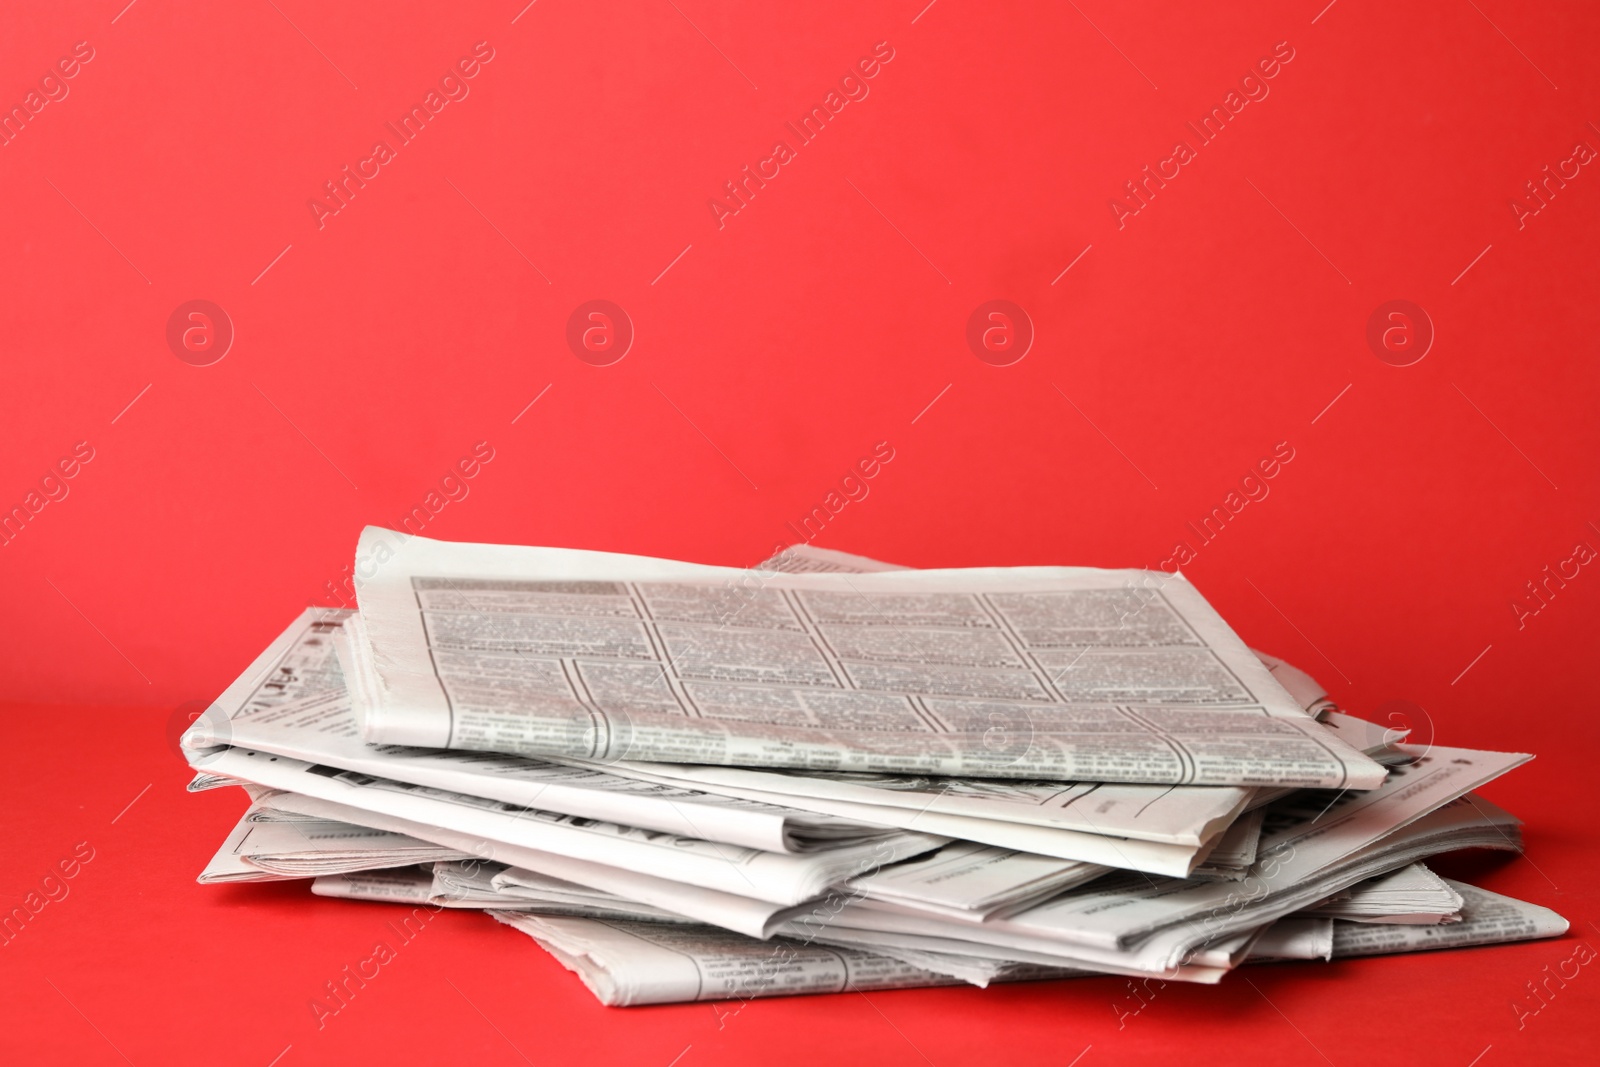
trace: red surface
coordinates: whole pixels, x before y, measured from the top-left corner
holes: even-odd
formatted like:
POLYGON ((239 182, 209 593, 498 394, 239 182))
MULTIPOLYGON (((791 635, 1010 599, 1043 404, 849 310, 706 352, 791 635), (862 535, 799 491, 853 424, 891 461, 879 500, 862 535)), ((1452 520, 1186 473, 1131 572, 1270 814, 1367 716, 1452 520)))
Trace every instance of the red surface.
POLYGON ((5 715, 0 898, 9 909, 82 840, 96 856, 0 956, 0 1044, 16 1062, 236 1062, 436 1061, 449 1054, 532 1062, 971 1062, 1170 1062, 1175 1055, 1247 1062, 1561 1062, 1592 1034, 1600 980, 1584 969, 1518 1030, 1524 985, 1595 937, 1593 664, 1600 584, 1588 565, 1535 601, 1524 586, 1600 540, 1595 287, 1600 178, 1573 145, 1600 148, 1599 14, 1577 3, 1199 5, 824 3, 784 10, 706 2, 320 5, 291 0, 203 9, 162 0, 12 7, 0 52, 0 103, 17 105, 82 40, 94 52, 0 151, 0 337, 5 338, 0 509, 38 507, 0 548, 5 715), (815 541, 917 565, 1057 563, 1158 566, 1188 540, 1186 572, 1252 644, 1292 658, 1358 711, 1403 700, 1448 743, 1535 750, 1542 758, 1488 791, 1528 820, 1529 859, 1470 868, 1488 886, 1557 907, 1575 926, 1563 942, 1337 965, 1260 968, 1213 990, 1170 987, 1118 1032, 1119 981, 840 997, 608 1012, 520 935, 472 915, 444 916, 321 1032, 307 1000, 384 929, 384 908, 313 900, 296 888, 201 889, 191 881, 240 808, 232 795, 188 797, 165 731, 173 707, 212 695, 348 564, 359 527, 433 505, 429 536, 583 546, 740 564, 761 559, 882 440, 895 455, 815 541), (494 58, 322 228, 308 204, 482 40, 494 58), (734 215, 707 205, 881 41, 894 57, 734 215), (1121 228, 1110 204, 1280 44, 1294 57, 1121 228), (597 298, 626 309, 635 337, 620 362, 595 367, 567 349, 568 316, 597 298), (1420 362, 1395 367, 1367 346, 1368 317, 1392 299, 1424 307, 1436 336, 1420 362), (167 319, 191 299, 223 307, 235 333, 224 359, 197 367, 168 349, 167 319), (975 358, 967 318, 991 299, 1023 307, 1035 337, 1019 363, 975 358), (1282 441, 1294 455, 1210 544, 1189 530, 1282 441), (459 500, 428 496, 479 441, 494 450, 459 500), (1542 205, 1510 206, 1547 164, 1571 176, 1542 205), (40 486, 81 441, 94 458, 40 486))

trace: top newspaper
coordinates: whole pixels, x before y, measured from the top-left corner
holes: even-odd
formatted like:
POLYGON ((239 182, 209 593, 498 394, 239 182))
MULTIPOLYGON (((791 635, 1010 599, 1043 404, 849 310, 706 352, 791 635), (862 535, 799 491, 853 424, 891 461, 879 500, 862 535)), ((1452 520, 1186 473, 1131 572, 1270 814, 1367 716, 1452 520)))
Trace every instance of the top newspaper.
POLYGON ((350 683, 368 742, 605 761, 624 760, 1058 780, 1369 789, 1381 784, 1386 771, 1310 718, 1185 578, 1158 572, 1047 567, 805 574, 717 567, 592 551, 439 542, 369 526, 360 540, 355 567, 360 612, 352 627, 350 683))

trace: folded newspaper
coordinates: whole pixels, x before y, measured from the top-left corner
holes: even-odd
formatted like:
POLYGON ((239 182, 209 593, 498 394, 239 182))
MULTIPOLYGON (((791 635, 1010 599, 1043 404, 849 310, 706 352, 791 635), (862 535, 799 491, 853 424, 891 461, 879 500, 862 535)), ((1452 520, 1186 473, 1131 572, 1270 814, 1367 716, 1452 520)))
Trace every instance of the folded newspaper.
POLYGON ((197 773, 190 790, 241 786, 251 802, 199 877, 208 884, 310 878, 316 895, 435 911, 477 909, 532 937, 609 1006, 1100 975, 1213 983, 1241 964, 1470 946, 1562 935, 1568 923, 1547 909, 1438 877, 1421 861, 1459 848, 1521 849, 1520 822, 1476 792, 1531 756, 1406 743, 1405 734, 1340 710, 1308 674, 1248 648, 1181 575, 1068 567, 918 571, 802 545, 750 571, 575 550, 442 543, 368 528, 357 551, 358 610, 308 608, 187 730, 182 750, 197 773))
POLYGON ((351 687, 367 742, 550 757, 1112 782, 1370 789, 1381 781, 1384 769, 1314 722, 1185 578, 1160 572, 1043 567, 861 573, 749 571, 579 550, 446 543, 368 527, 360 540, 355 571, 360 611, 351 621, 351 687))

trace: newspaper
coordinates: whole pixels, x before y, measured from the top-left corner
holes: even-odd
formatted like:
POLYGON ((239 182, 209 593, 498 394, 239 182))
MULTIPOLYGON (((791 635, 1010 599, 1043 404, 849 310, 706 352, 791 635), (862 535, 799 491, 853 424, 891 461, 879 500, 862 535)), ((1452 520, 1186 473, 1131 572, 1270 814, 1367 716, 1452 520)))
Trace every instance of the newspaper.
POLYGON ((1189 878, 1212 881, 1242 881, 1256 862, 1265 815, 1264 809, 1256 809, 1242 815, 1221 836, 1217 844, 1206 856, 1204 862, 1190 873, 1189 878))
MULTIPOLYGON (((872 952, 901 962, 917 969, 959 980, 964 983, 984 988, 993 982, 1022 979, 1011 977, 1021 970, 1028 970, 1027 978, 1061 978, 1091 976, 1091 972, 1083 972, 1065 968, 1055 968, 942 953, 891 945, 886 947, 875 947, 872 952)), ((824 939, 819 937, 814 943, 820 945, 829 943, 824 939)), ((856 951, 862 950, 853 946, 838 946, 856 951)))
MULTIPOLYGON (((509 868, 504 863, 482 861, 475 858, 464 862, 432 864, 428 897, 431 902, 460 907, 476 907, 482 909, 526 906, 526 902, 514 899, 495 886, 494 879, 509 868)), ((553 878, 549 882, 571 887, 578 892, 605 896, 610 899, 621 899, 576 884, 553 878)), ((634 905, 651 912, 650 918, 666 914, 646 905, 634 905)), ((561 904, 571 903, 562 899, 561 904)))
POLYGON ((888 989, 959 984, 959 980, 868 952, 817 947, 789 940, 757 941, 708 927, 681 927, 665 924, 555 917, 510 911, 491 912, 496 919, 529 935, 568 969, 574 972, 604 1005, 622 1006, 693 1001, 741 1001, 766 996, 888 989))
POLYGON ((801 854, 894 836, 893 829, 769 803, 707 793, 671 783, 653 783, 609 773, 603 769, 565 766, 545 761, 494 754, 364 745, 347 694, 320 694, 283 704, 265 715, 234 723, 233 744, 343 769, 554 812, 757 849, 801 854))
POLYGON ((1450 879, 1443 879, 1462 899, 1461 922, 1435 926, 1362 924, 1339 921, 1335 923, 1333 954, 1334 958, 1473 946, 1562 936, 1569 928, 1568 921, 1551 910, 1450 879))
POLYGON ((1284 961, 1295 960, 1329 960, 1333 957, 1336 921, 1331 918, 1301 915, 1294 915, 1278 920, 1260 932, 1249 945, 1243 962, 1270 960, 1284 961))
POLYGON ((367 531, 363 612, 312 609, 296 620, 183 738, 199 789, 241 784, 253 803, 207 871, 219 879, 315 874, 317 894, 433 908, 480 909, 533 935, 610 1003, 745 999, 772 994, 1107 974, 1211 983, 1244 962, 1426 947, 1445 932, 1461 945, 1561 931, 1560 916, 1501 897, 1480 908, 1417 861, 1459 847, 1520 848, 1520 823, 1469 792, 1530 757, 1400 743, 1405 734, 1341 713, 1309 675, 1243 646, 1182 580, 1133 573, 1052 569, 922 572, 802 547, 754 573, 595 553, 447 545, 367 531), (443 749, 391 742, 442 728, 443 749), (721 766, 754 751, 760 767, 721 766))
POLYGON ((220 775, 215 775, 199 771, 186 787, 186 791, 193 793, 228 787, 244 787, 247 783, 220 775))
MULTIPOLYGON (((460 833, 473 839, 534 849, 768 902, 792 905, 811 899, 842 879, 943 845, 945 838, 908 832, 802 855, 768 852, 567 816, 462 794, 384 779, 231 746, 212 753, 209 768, 263 786, 460 833)), ((431 831, 414 835, 445 844, 431 831)))
POLYGON ((1233 968, 1245 959, 1250 946, 1260 939, 1273 924, 1268 924, 1252 929, 1247 929, 1219 938, 1197 947, 1189 953, 1186 963, 1225 971, 1233 968))
POLYGON ((1110 870, 1103 866, 1065 861, 957 840, 926 856, 910 859, 852 879, 845 888, 863 897, 889 902, 959 920, 977 922, 1027 908, 1058 893, 1093 880, 1110 870))
POLYGON ((292 880, 295 876, 272 873, 250 862, 240 851, 241 842, 249 835, 254 827, 242 819, 233 828, 217 851, 207 863, 197 878, 200 884, 223 884, 239 882, 255 882, 292 880))
POLYGON ((389 869, 320 876, 313 880, 310 890, 316 895, 336 898, 411 904, 432 904, 433 873, 430 864, 389 869))
POLYGON ((759 939, 769 937, 779 925, 805 910, 808 905, 786 906, 592 862, 518 846, 493 842, 468 834, 314 798, 287 793, 275 798, 275 802, 304 812, 406 834, 458 849, 483 862, 497 863, 533 871, 759 939))
MULTIPOLYGON (((780 989, 768 977, 797 962, 773 947, 787 942, 736 941, 706 927, 681 927, 670 942, 671 954, 658 952, 664 943, 652 937, 648 927, 565 921, 556 927, 529 916, 505 915, 501 918, 532 936, 579 976, 606 1004, 619 1005, 727 998, 736 1002, 760 995, 838 991, 839 985, 816 980, 814 988, 780 989), (739 969, 744 985, 703 987, 701 974, 739 969), (645 991, 649 994, 628 996, 623 991, 645 991), (673 957, 690 957, 692 967, 673 957)), ((1292 959, 1328 959, 1473 946, 1560 936, 1568 930, 1568 922, 1548 909, 1457 882, 1449 883, 1465 900, 1463 923, 1447 927, 1369 926, 1328 919, 1289 917, 1249 935, 1242 962, 1259 963, 1292 959)), ((891 946, 876 946, 871 954, 893 958, 910 968, 900 988, 958 981, 984 986, 994 981, 1089 976, 1099 972, 891 946)))
MULTIPOLYGON (((932 811, 932 804, 919 808, 819 797, 802 797, 727 784, 703 782, 697 772, 730 770, 725 768, 656 764, 608 765, 619 772, 643 781, 667 783, 693 781, 721 795, 768 804, 783 802, 855 821, 892 826, 1057 858, 1182 877, 1189 874, 1226 832, 1221 829, 1198 845, 1125 838, 1101 833, 932 811), (667 767, 691 772, 682 779, 654 773, 649 767, 667 767)), ((966 791, 972 796, 1000 796, 1008 792, 1009 782, 952 779, 949 789, 966 791)), ((911 776, 880 776, 879 786, 866 786, 877 796, 892 795, 900 785, 926 780, 911 776)), ((1228 792, 1218 806, 1237 808, 1250 791, 1211 787, 1189 787, 1186 793, 1228 792)), ((1160 804, 1162 787, 1108 787, 1118 791, 1147 790, 1145 804, 1160 804)), ((1083 805, 1080 822, 1094 822, 1101 806, 1092 800, 1083 805)), ((1115 796, 1106 798, 1106 809, 1126 802, 1115 796)), ((1078 792, 1077 783, 1056 783, 1069 788, 1078 792)), ((929 785, 930 802, 940 796, 929 785)), ((1077 794, 1089 796, 1090 786, 1077 794)), ((1124 810, 1137 812, 1129 803, 1124 810)))
POLYGON ((473 910, 515 909, 530 910, 545 914, 681 923, 694 921, 564 881, 528 874, 551 888, 543 893, 531 891, 516 896, 496 888, 492 882, 507 869, 504 864, 471 860, 438 863, 380 871, 368 871, 318 877, 312 884, 313 894, 330 897, 473 910))
POLYGON ((1199 946, 1263 924, 1320 901, 1350 885, 1439 851, 1460 847, 1520 847, 1516 820, 1478 797, 1459 800, 1465 792, 1526 760, 1525 756, 1435 747, 1379 790, 1364 794, 1347 793, 1318 810, 1297 802, 1271 812, 1257 865, 1242 883, 1200 883, 1135 875, 1111 876, 1020 913, 973 926, 899 913, 874 900, 846 902, 830 919, 830 935, 839 936, 841 926, 880 935, 887 932, 913 936, 912 946, 1043 963, 1051 955, 1070 965, 1128 968, 1167 974, 1199 946))
POLYGON ((463 853, 404 835, 338 821, 301 816, 290 818, 258 800, 243 815, 198 879, 202 883, 304 878, 460 858, 463 853))
MULTIPOLYGON (((839 991, 837 960, 832 971, 817 965, 820 956, 805 952, 805 942, 740 940, 708 926, 681 926, 665 939, 645 923, 605 923, 566 918, 554 924, 536 914, 511 913, 498 916, 537 939, 607 1004, 620 1005, 725 999, 736 1003, 756 996, 839 991), (708 991, 704 976, 726 976, 732 971, 741 977, 723 985, 714 977, 708 991), (780 974, 790 985, 779 987, 780 974)), ((1341 958, 1475 946, 1562 936, 1570 927, 1566 920, 1548 909, 1455 881, 1446 881, 1464 901, 1462 922, 1445 927, 1377 926, 1294 915, 1249 935, 1242 962, 1261 963, 1295 959, 1341 958)), ((903 988, 960 982, 983 986, 995 981, 1086 976, 1101 972, 879 944, 870 954, 897 961, 907 968, 877 988, 903 988)), ((411 869, 319 878, 312 887, 318 894, 428 904, 432 878, 425 869, 411 869), (384 883, 404 883, 403 891, 393 892, 384 883)), ((867 955, 865 949, 845 946, 840 952, 867 955)))
POLYGON ((808 851, 881 834, 862 819, 1058 857, 1177 876, 1191 872, 1200 853, 1193 843, 1212 838, 1251 797, 1249 789, 950 779, 880 775, 841 775, 830 778, 656 763, 577 767, 507 756, 362 744, 333 657, 349 612, 311 608, 292 624, 222 696, 184 738, 191 759, 213 771, 210 758, 222 741, 324 765, 574 815, 766 850, 808 851), (1184 847, 1151 847, 1085 837, 1091 834, 1183 843, 1184 847), (786 791, 778 796, 716 783, 743 780, 786 791), (818 800, 796 799, 789 789, 821 793, 818 800), (803 813, 793 803, 827 810, 803 813))
POLYGON ((349 679, 368 741, 609 761, 618 759, 1043 779, 1371 789, 1382 780, 1382 768, 1315 724, 1185 579, 1159 572, 1026 568, 838 574, 763 573, 577 550, 449 544, 368 527, 358 547, 356 575, 360 614, 351 634, 358 668, 349 679))
POLYGON ((964 837, 960 832, 934 830, 938 820, 951 816, 950 826, 970 828, 973 821, 1008 824, 987 830, 988 834, 1015 834, 1029 843, 1016 845, 1043 852, 1053 833, 1030 834, 1029 830, 1063 831, 1058 840, 1071 843, 1081 833, 1192 847, 1205 843, 1230 824, 1254 797, 1251 789, 1213 786, 1160 786, 1073 782, 979 779, 909 775, 808 772, 804 774, 717 766, 625 761, 603 765, 614 773, 653 782, 672 783, 734 797, 783 797, 787 804, 831 812, 850 810, 872 811, 877 820, 894 819, 897 826, 913 820, 915 828, 964 837), (883 813, 884 807, 903 811, 883 813))
MULTIPOLYGON (((498 896, 499 905, 512 904, 522 909, 547 914, 675 923, 692 923, 691 919, 673 913, 524 869, 512 867, 491 874, 487 888, 498 896)), ((441 887, 459 888, 469 885, 477 889, 482 872, 468 884, 453 880, 448 865, 435 865, 436 891, 441 887)))
POLYGON ((208 756, 222 745, 231 744, 324 765, 565 814, 770 851, 804 852, 882 836, 882 830, 824 814, 714 795, 671 783, 648 783, 612 774, 601 768, 580 768, 513 756, 363 744, 336 655, 344 626, 353 612, 337 609, 307 609, 275 640, 184 735, 183 744, 190 759, 215 778, 208 756))
MULTIPOLYGON (((1424 856, 1465 847, 1516 847, 1516 838, 1504 836, 1514 820, 1495 826, 1496 819, 1466 803, 1450 805, 1366 852, 1359 862, 1351 861, 1301 885, 1298 893, 1278 894, 1275 899, 1230 901, 1226 912, 1190 916, 1125 947, 1109 948, 1073 942, 1049 911, 1060 899, 1012 918, 973 926, 932 920, 870 901, 821 910, 830 914, 826 923, 803 917, 779 929, 783 934, 886 953, 913 950, 1042 965, 1066 966, 1114 974, 1141 975, 1191 982, 1216 983, 1240 957, 1240 948, 1247 948, 1255 932, 1346 882, 1371 876, 1424 856)), ((1123 893, 1093 902, 1101 908, 1118 908, 1129 894, 1123 893)))
POLYGON ((1446 880, 1435 874, 1422 863, 1415 863, 1384 876, 1359 883, 1311 910, 1307 913, 1350 921, 1387 924, 1429 925, 1459 921, 1463 899, 1446 880))
MULTIPOLYGON (((1062 891, 1085 883, 1105 873, 1103 868, 954 842, 934 853, 892 864, 845 882, 839 893, 898 902, 908 907, 972 921, 1018 910, 1062 891)), ((510 867, 486 879, 487 888, 502 895, 497 902, 588 902, 618 910, 632 905, 626 898, 566 883, 535 872, 510 867)), ((464 864, 435 864, 436 877, 464 864)), ((481 873, 469 884, 482 889, 486 881, 481 873)), ((648 917, 670 914, 657 908, 648 917)))
MULTIPOLYGON (((972 921, 1021 908, 1096 877, 1102 869, 954 843, 929 858, 916 858, 850 881, 845 888, 849 892, 899 901, 937 913, 972 921)), ((403 882, 414 890, 398 897, 406 901, 439 903, 457 907, 512 908, 556 914, 678 922, 693 921, 675 913, 542 873, 474 859, 432 863, 432 873, 420 878, 407 872, 403 882)), ((368 872, 355 872, 320 879, 318 893, 367 898, 368 872)), ((391 871, 370 880, 373 899, 393 898, 391 871)))
POLYGON ((525 871, 517 871, 517 889, 498 888, 496 881, 513 869, 503 864, 470 858, 380 870, 358 871, 318 876, 312 883, 313 894, 332 897, 472 909, 518 908, 551 914, 683 923, 693 920, 570 882, 525 871))
MULTIPOLYGON (((332 658, 347 611, 311 608, 292 624, 214 705, 185 739, 203 763, 205 747, 222 740, 329 765, 583 816, 755 847, 801 851, 818 843, 869 833, 864 827, 821 814, 673 788, 664 776, 653 786, 624 781, 602 769, 578 770, 517 758, 360 744, 349 708, 337 697, 343 684, 332 658)), ((690 786, 698 775, 748 775, 759 785, 955 814, 1157 840, 1199 842, 1227 823, 1249 791, 1218 788, 977 781, 872 775, 839 775, 833 780, 723 768, 648 764, 634 770, 641 779, 657 771, 686 776, 678 786, 690 786)), ((945 823, 945 833, 1067 858, 1119 861, 1103 847, 1085 853, 1075 837, 987 827, 963 819, 945 823)), ((1145 867, 1158 873, 1183 873, 1168 862, 1145 867)), ((887 815, 901 826, 920 812, 887 815)), ((911 820, 910 827, 935 831, 940 827, 911 820)), ((1123 853, 1120 860, 1137 861, 1137 854, 1123 853)), ((1180 863, 1188 857, 1169 849, 1180 863)))
MULTIPOLYGON (((792 807, 812 807, 833 813, 850 812, 861 818, 1065 858, 1096 860, 1106 857, 1103 843, 1098 852, 1084 853, 1084 843, 1074 834, 1036 833, 1000 823, 1097 834, 1128 839, 1193 845, 1215 840, 1218 830, 1236 825, 1239 812, 1257 808, 1294 791, 1290 789, 1235 789, 1227 787, 1178 787, 949 778, 909 775, 805 772, 622 761, 604 765, 616 774, 747 798, 779 798, 792 807), (907 808, 898 814, 883 808, 907 808)), ((1406 734, 1340 712, 1329 712, 1324 724, 1376 761, 1386 765, 1409 762, 1415 756, 1397 747, 1406 734)), ((1134 868, 1135 854, 1124 854, 1119 865, 1134 868)), ((1137 868, 1172 874, 1171 869, 1137 868)))

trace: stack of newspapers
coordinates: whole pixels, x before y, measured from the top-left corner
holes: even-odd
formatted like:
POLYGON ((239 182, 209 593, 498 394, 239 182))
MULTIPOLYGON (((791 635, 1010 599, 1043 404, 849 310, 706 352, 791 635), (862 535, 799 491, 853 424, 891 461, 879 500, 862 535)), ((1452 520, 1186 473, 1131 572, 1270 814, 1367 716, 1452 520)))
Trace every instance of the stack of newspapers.
POLYGON ((183 735, 196 790, 242 785, 251 805, 200 878, 203 883, 311 878, 315 894, 394 903, 402 931, 449 908, 478 909, 533 939, 611 1005, 1104 975, 1214 983, 1239 964, 1404 952, 1559 936, 1568 924, 1554 912, 1435 875, 1423 861, 1459 848, 1521 849, 1520 821, 1474 792, 1531 756, 1407 743, 1405 733, 1338 710, 1308 675, 1248 648, 1185 578, 1160 572, 1050 567, 912 570, 802 545, 750 570, 577 550, 446 543, 367 528, 353 563, 359 609, 308 608, 183 735))

